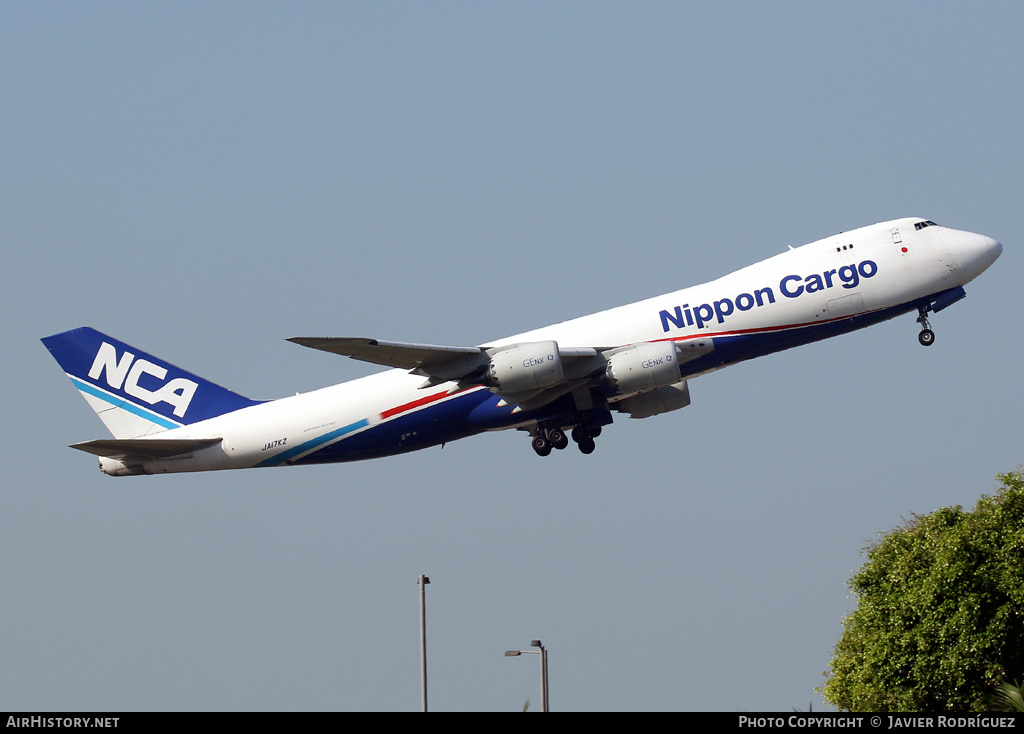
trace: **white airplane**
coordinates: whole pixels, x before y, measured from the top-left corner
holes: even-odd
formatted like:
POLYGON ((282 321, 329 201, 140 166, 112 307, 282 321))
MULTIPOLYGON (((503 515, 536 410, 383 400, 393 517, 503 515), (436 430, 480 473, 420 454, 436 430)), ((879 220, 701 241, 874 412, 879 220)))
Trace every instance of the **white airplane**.
POLYGON ((1002 245, 990 237, 946 228, 916 217, 876 224, 830 237, 785 252, 705 284, 472 347, 400 343, 361 338, 292 338, 291 342, 395 369, 303 394, 270 401, 253 401, 87 327, 45 337, 42 341, 115 438, 76 443, 72 447, 99 456, 100 470, 114 476, 342 462, 387 456, 438 445, 485 431, 515 428, 529 432, 535 452, 543 456, 568 445, 567 429, 583 454, 591 453, 602 427, 611 423, 613 411, 639 419, 683 408, 690 403, 688 380, 729 365, 865 327, 916 311, 921 345, 935 341, 927 318, 965 297, 964 285, 986 270, 1001 255, 1002 245))

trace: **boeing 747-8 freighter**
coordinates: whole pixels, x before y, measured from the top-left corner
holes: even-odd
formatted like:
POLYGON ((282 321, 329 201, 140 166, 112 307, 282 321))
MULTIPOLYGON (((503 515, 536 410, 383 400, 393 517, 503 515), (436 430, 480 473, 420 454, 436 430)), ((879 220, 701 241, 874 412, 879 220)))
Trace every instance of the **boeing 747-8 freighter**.
POLYGON ((928 318, 965 297, 964 287, 998 259, 1003 246, 991 237, 950 229, 916 217, 876 224, 803 245, 704 284, 476 346, 446 346, 393 342, 364 338, 301 337, 289 340, 304 346, 393 368, 380 373, 312 392, 270 401, 253 401, 85 326, 41 340, 114 436, 72 445, 99 457, 101 471, 114 476, 341 462, 382 457, 443 444, 489 430, 519 429, 530 433, 533 450, 542 457, 574 441, 585 455, 595 450, 595 439, 617 413, 640 419, 677 410, 690 404, 689 379, 749 359, 842 334, 906 314, 916 315, 921 345, 931 345, 935 337, 928 318))

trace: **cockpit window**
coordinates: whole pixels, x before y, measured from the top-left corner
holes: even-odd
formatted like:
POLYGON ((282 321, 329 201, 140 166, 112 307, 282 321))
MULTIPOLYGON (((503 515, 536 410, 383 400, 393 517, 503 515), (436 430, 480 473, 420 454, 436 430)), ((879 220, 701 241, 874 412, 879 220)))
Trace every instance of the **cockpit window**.
POLYGON ((921 222, 915 223, 915 230, 920 230, 926 227, 933 226, 940 226, 930 220, 926 220, 921 222))

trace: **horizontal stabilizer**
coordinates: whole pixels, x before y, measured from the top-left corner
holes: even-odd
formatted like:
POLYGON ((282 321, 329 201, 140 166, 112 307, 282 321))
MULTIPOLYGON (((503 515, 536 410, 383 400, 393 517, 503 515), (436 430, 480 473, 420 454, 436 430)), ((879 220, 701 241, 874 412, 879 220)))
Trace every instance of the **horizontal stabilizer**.
POLYGON ((224 439, 218 438, 189 439, 101 439, 73 444, 71 447, 98 456, 119 459, 129 456, 157 459, 161 459, 189 453, 218 444, 224 439))

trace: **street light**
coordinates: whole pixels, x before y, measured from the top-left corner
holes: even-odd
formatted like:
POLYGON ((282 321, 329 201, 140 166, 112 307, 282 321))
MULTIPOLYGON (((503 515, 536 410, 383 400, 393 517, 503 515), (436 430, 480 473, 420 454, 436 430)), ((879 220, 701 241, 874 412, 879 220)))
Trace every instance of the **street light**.
POLYGON ((425 585, 430 584, 430 579, 425 574, 418 577, 420 608, 420 627, 421 649, 421 696, 422 712, 428 712, 427 695, 427 673, 426 650, 426 624, 425 601, 425 585))
POLYGON ((542 712, 549 712, 548 679, 548 673, 547 650, 542 644, 540 640, 531 640, 531 647, 539 648, 539 650, 509 650, 505 652, 505 656, 518 656, 522 654, 539 654, 541 663, 541 680, 542 712))

